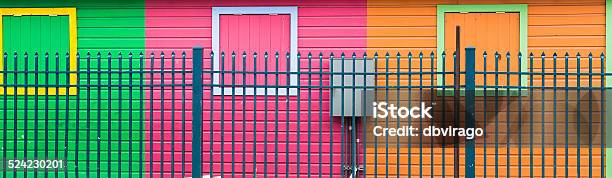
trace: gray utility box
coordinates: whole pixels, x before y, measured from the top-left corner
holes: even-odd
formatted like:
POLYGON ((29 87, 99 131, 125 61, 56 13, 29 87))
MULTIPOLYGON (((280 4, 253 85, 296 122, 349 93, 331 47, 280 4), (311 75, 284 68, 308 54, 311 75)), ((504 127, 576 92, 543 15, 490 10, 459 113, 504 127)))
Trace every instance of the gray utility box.
POLYGON ((366 61, 360 60, 353 61, 353 59, 347 59, 343 60, 339 59, 334 59, 330 65, 333 64, 333 68, 330 66, 330 72, 333 72, 333 81, 332 86, 334 87, 332 90, 333 97, 332 114, 334 116, 343 116, 348 117, 353 116, 372 116, 372 110, 374 98, 374 88, 368 88, 364 89, 363 86, 371 87, 375 85, 375 78, 373 72, 375 72, 374 63, 371 59, 366 61), (341 80, 344 76, 344 81, 341 80))

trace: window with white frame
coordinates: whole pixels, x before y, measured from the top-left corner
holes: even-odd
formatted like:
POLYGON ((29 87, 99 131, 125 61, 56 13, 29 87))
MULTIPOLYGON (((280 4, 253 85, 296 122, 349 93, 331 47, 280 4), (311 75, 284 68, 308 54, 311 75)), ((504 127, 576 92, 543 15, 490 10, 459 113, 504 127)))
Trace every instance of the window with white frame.
POLYGON ((212 48, 215 55, 213 60, 213 67, 215 71, 222 71, 213 75, 213 84, 218 85, 212 90, 215 95, 290 95, 297 95, 297 89, 290 87, 297 85, 298 80, 296 75, 290 72, 297 72, 297 7, 213 7, 212 26, 212 48), (264 53, 268 53, 267 60, 264 53), (275 56, 278 51, 278 57, 275 56))

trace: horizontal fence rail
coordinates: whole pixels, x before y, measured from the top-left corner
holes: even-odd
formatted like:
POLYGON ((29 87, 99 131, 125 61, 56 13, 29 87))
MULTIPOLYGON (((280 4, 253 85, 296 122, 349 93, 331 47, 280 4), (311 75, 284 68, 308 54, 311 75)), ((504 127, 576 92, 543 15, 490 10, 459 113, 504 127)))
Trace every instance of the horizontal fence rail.
POLYGON ((604 175, 606 112, 606 79, 610 74, 605 72, 606 60, 604 54, 524 54, 517 52, 494 52, 468 48, 459 54, 425 52, 402 54, 356 53, 298 53, 295 57, 286 52, 246 51, 228 51, 217 54, 196 47, 192 51, 163 53, 79 53, 72 57, 67 53, 27 52, 3 53, 0 80, 2 129, 2 177, 32 177, 36 176, 69 177, 310 177, 464 176, 471 177, 579 177, 604 175), (21 160, 42 160, 55 161, 57 168, 17 168, 8 163, 21 160), (482 129, 481 136, 460 135, 454 129, 482 129), (434 135, 434 130, 446 130, 456 135, 434 135))

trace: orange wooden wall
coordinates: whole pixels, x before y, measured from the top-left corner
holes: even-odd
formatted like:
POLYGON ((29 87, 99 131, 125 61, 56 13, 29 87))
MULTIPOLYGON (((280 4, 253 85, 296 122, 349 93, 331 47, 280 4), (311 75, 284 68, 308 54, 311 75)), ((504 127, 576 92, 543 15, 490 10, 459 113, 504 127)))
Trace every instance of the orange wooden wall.
MULTIPOLYGON (((553 72, 552 53, 557 52, 562 53, 569 52, 572 57, 579 52, 584 56, 581 61, 581 71, 588 72, 588 61, 586 57, 590 51, 597 56, 605 50, 605 0, 572 1, 568 0, 502 0, 492 1, 464 0, 431 0, 413 1, 391 0, 369 0, 367 14, 367 52, 370 57, 377 51, 381 56, 388 52, 394 56, 398 51, 402 54, 400 71, 408 71, 408 61, 405 56, 410 52, 414 54, 411 71, 419 71, 418 52, 424 52, 423 71, 431 71, 431 62, 436 62, 428 57, 431 52, 437 52, 436 23, 436 5, 441 4, 528 4, 528 51, 539 56, 542 52, 546 52, 545 72, 553 72)), ((377 175, 396 175, 396 159, 399 159, 399 175, 429 176, 431 171, 436 176, 440 176, 442 163, 446 165, 445 175, 452 176, 452 149, 446 149, 446 163, 441 162, 442 155, 440 148, 433 149, 434 157, 430 156, 431 148, 423 148, 423 163, 420 162, 418 145, 414 144, 410 155, 406 146, 399 147, 400 156, 396 156, 395 143, 389 145, 389 157, 385 156, 386 148, 380 138, 376 149, 369 143, 367 150, 366 173, 374 177, 373 169, 377 169, 377 175), (386 169, 385 160, 389 160, 389 167, 386 169), (408 154, 412 158, 408 164, 408 154), (377 167, 373 162, 377 158, 377 167), (421 163, 423 172, 419 171, 421 163), (406 171, 411 166, 411 172, 406 171), (432 159, 434 164, 429 164, 432 159)), ((552 172, 556 169, 558 175, 565 175, 565 156, 563 148, 557 149, 557 168, 552 165, 552 149, 545 149, 546 158, 542 158, 542 150, 534 148, 534 176, 539 177, 542 172, 541 166, 544 159, 546 176, 552 176, 552 172)), ((568 158, 569 176, 577 177, 577 169, 581 169, 581 176, 588 175, 588 149, 581 149, 581 164, 577 165, 576 149, 570 148, 568 158)), ((522 176, 529 176, 529 148, 523 148, 522 155, 518 155, 518 149, 511 150, 511 172, 522 171, 522 176), (520 160, 522 164, 522 170, 517 165, 520 160)), ((400 85, 431 86, 430 75, 424 75, 421 79, 417 76, 400 78, 400 85)), ((491 159, 495 157, 494 150, 487 146, 487 155, 482 154, 482 145, 477 152, 477 171, 481 177, 485 171, 482 164, 483 159, 491 159)), ((600 149, 593 149, 593 176, 600 177, 600 149)), ((546 111, 550 113, 552 101, 539 100, 539 94, 534 101, 537 108, 532 109, 537 113, 541 112, 541 102, 546 102, 546 111)), ((397 85, 397 77, 389 76, 389 84, 383 76, 377 78, 377 85, 397 85)), ((506 176, 505 149, 500 151, 500 156, 500 176, 506 176)), ((588 78, 585 76, 580 80, 575 77, 568 77, 570 86, 575 86, 579 80, 582 86, 588 86, 588 78)), ((547 128, 554 127, 553 123, 545 122, 548 118, 534 117, 534 123, 547 128)), ((542 71, 542 61, 537 56, 534 61, 534 72, 542 71)), ((386 67, 385 57, 379 57, 377 71, 384 71, 386 67)), ((593 72, 600 72, 603 66, 596 57, 593 63, 593 72)), ((397 71, 397 61, 392 56, 389 61, 389 71, 397 71)), ((571 57, 569 63, 570 72, 576 72, 576 59, 571 57)), ((566 66, 560 57, 557 66, 557 72, 562 72, 566 66)), ((540 87, 542 77, 536 76, 533 84, 540 87)), ((564 86, 564 77, 558 77, 557 86, 564 86)), ((552 76, 545 81, 546 86, 553 86, 552 76)), ((379 91, 377 97, 379 101, 388 94, 379 91)), ((594 86, 599 86, 600 78, 594 76, 594 86)), ((489 160, 487 170, 495 167, 489 160)), ((389 102, 397 102, 394 96, 389 98, 389 102)), ((487 176, 494 176, 495 172, 487 171, 487 176)), ((564 112, 563 106, 559 105, 557 111, 564 112)), ((368 122, 369 125, 380 124, 380 120, 376 122, 368 122)), ((575 97, 570 97, 569 101, 575 103, 575 97)), ((412 97, 413 103, 419 99, 412 97)), ((408 103, 403 98, 399 102, 408 103)), ((519 174, 513 173, 508 176, 516 176, 519 174)), ((593 112, 600 111, 597 106, 593 112)), ((592 123, 599 124, 599 120, 592 123)))

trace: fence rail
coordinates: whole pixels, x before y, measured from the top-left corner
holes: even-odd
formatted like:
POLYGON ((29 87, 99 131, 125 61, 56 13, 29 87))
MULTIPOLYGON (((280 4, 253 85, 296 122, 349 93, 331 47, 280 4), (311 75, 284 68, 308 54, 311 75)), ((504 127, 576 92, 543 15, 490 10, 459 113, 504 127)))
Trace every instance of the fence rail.
POLYGON ((575 177, 604 175, 606 112, 606 90, 605 55, 535 54, 488 53, 468 47, 461 57, 448 53, 388 54, 349 53, 335 54, 298 54, 296 59, 283 52, 236 52, 205 55, 202 48, 196 47, 189 53, 79 53, 73 60, 68 53, 4 52, 0 75, 2 156, 6 160, 64 160, 62 169, 16 169, 2 163, 2 177, 42 176, 65 177, 201 177, 205 175, 228 177, 300 177, 455 176, 480 177, 503 176, 556 176, 575 177), (428 128, 482 128, 483 135, 470 139, 459 136, 428 136, 423 132, 428 128), (411 126, 418 135, 378 136, 384 128, 400 130, 411 126), (412 110, 399 111, 401 107, 412 108, 416 106, 421 111, 431 106, 431 113, 418 113, 420 118, 400 118, 392 116, 411 116, 412 110), (398 114, 379 115, 393 103, 398 114))

